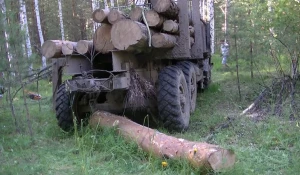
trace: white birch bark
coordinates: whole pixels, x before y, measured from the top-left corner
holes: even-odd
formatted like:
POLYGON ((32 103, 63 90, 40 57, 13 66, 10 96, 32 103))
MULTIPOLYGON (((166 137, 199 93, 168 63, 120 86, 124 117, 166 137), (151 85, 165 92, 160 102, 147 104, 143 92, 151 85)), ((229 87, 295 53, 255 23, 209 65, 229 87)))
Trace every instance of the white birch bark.
POLYGON ((107 9, 109 8, 107 0, 104 0, 104 4, 106 10, 107 9))
MULTIPOLYGON (((38 0, 34 0, 35 5, 35 9, 37 24, 38 32, 41 45, 44 43, 44 39, 42 31, 41 24, 39 9, 39 5, 38 0)), ((46 59, 43 55, 42 57, 42 68, 45 68, 47 66, 46 59)))
MULTIPOLYGON (((92 11, 96 11, 95 10, 100 8, 100 6, 99 1, 95 0, 92 0, 92 11)), ((99 25, 102 25, 100 24, 99 24, 93 21, 93 31, 95 32, 99 25)))
MULTIPOLYGON (((25 30, 25 42, 26 46, 25 48, 27 55, 28 58, 31 57, 32 53, 31 43, 29 33, 27 18, 26 5, 24 1, 25 0, 19 0, 20 6, 20 18, 21 28, 24 32, 25 30)), ((29 69, 29 73, 33 72, 32 71, 32 69, 33 67, 31 62, 29 69)))
POLYGON ((114 7, 114 0, 110 0, 111 5, 110 3, 111 7, 114 7))
POLYGON ((11 68, 12 67, 11 63, 12 57, 10 52, 9 51, 9 47, 8 38, 9 36, 6 30, 7 23, 6 18, 6 6, 4 0, 0 0, 0 5, 1 11, 3 15, 3 20, 1 21, 1 25, 3 25, 4 34, 5 40, 5 47, 7 54, 7 59, 9 63, 9 67, 11 68))
POLYGON ((135 2, 136 5, 141 5, 139 6, 144 5, 145 1, 146 0, 136 0, 136 4, 135 2))
POLYGON ((64 27, 63 22, 62 7, 61 0, 58 0, 58 5, 59 9, 58 13, 59 12, 60 25, 61 33, 62 40, 65 40, 64 27))

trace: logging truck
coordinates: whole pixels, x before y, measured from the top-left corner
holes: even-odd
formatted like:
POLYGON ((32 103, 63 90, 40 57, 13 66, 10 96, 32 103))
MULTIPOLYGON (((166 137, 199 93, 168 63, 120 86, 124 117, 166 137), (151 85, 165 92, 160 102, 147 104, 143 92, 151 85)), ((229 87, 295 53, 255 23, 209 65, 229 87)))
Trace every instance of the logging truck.
POLYGON ((95 32, 92 40, 81 40, 77 42, 54 40, 47 40, 42 47, 42 54, 47 58, 51 58, 53 65, 52 79, 53 85, 53 103, 59 127, 67 131, 71 129, 74 121, 81 122, 88 118, 92 113, 98 110, 106 111, 117 114, 121 114, 126 110, 135 110, 144 109, 154 116, 167 129, 181 132, 188 128, 191 114, 195 111, 197 92, 210 84, 212 67, 211 54, 210 24, 208 20, 204 18, 204 0, 182 0, 178 1, 168 0, 151 0, 140 6, 129 5, 123 12, 121 8, 97 9, 92 14, 94 22, 101 23, 95 32))

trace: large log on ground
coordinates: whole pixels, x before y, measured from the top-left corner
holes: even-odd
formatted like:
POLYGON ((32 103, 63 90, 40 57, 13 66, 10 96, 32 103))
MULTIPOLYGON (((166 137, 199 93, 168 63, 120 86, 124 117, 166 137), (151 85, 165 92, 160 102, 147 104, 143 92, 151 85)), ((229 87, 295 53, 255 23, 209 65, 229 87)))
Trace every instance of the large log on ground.
POLYGON ((152 46, 156 48, 171 48, 175 46, 176 44, 177 38, 176 36, 163 33, 157 33, 152 36, 152 46))
POLYGON ((108 15, 108 20, 110 24, 114 24, 120 20, 128 18, 124 13, 116 9, 114 9, 110 11, 108 15))
POLYGON ((85 40, 81 40, 77 42, 76 49, 77 53, 84 55, 83 54, 91 53, 91 52, 93 48, 93 41, 85 40))
POLYGON ((47 58, 56 58, 61 56, 62 54, 62 42, 64 41, 58 40, 46 40, 48 41, 44 42, 41 49, 42 55, 46 57, 47 58))
POLYGON ((93 42, 95 50, 101 53, 107 53, 112 50, 114 49, 114 47, 111 41, 111 32, 112 26, 109 24, 101 24, 103 25, 99 26, 95 32, 93 39, 93 42))
POLYGON ((92 17, 94 22, 101 23, 109 23, 108 20, 108 18, 107 18, 110 11, 109 9, 97 9, 93 12, 92 17))
POLYGON ((143 19, 142 13, 143 9, 140 7, 137 6, 131 10, 129 16, 131 20, 141 22, 143 19))
POLYGON ((176 3, 172 0, 151 0, 151 2, 155 11, 168 17, 174 19, 178 18, 179 9, 176 3))
POLYGON ((149 153, 160 157, 173 159, 186 160, 191 163, 195 167, 202 167, 209 170, 220 171, 234 166, 235 160, 235 155, 233 151, 221 148, 220 146, 201 142, 195 142, 177 138, 161 133, 156 130, 151 129, 147 127, 140 125, 124 117, 114 115, 106 112, 98 111, 93 114, 88 123, 94 128, 103 127, 109 127, 113 128, 122 136, 127 140, 135 142, 145 151, 149 153))
POLYGON ((178 34, 179 32, 179 24, 172 20, 166 20, 163 24, 163 30, 166 32, 174 34, 178 34))
POLYGON ((165 20, 165 18, 157 13, 157 12, 153 10, 149 10, 145 12, 145 15, 146 21, 144 21, 145 25, 147 21, 149 27, 160 28, 161 28, 165 20))
POLYGON ((132 51, 136 51, 139 52, 144 50, 149 47, 148 46, 148 38, 149 36, 147 28, 145 25, 139 22, 130 20, 127 19, 119 21, 113 25, 111 33, 112 38, 112 42, 115 47, 116 48, 120 50, 132 51))
POLYGON ((62 51, 63 55, 71 55, 75 53, 75 48, 77 43, 75 42, 67 41, 63 41, 62 46, 62 51))

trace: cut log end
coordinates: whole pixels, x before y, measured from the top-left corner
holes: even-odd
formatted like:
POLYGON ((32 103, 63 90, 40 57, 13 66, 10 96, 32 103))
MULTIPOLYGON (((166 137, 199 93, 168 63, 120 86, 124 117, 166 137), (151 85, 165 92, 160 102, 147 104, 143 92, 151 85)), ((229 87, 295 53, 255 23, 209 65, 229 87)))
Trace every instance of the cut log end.
POLYGON ((62 41, 60 40, 47 40, 47 41, 43 43, 41 50, 42 54, 45 58, 54 58, 58 57, 62 55, 62 41))
POLYGON ((112 42, 115 47, 120 50, 123 50, 132 51, 140 49, 147 47, 148 33, 146 26, 139 22, 126 19, 124 20, 118 21, 117 23, 113 25, 111 34, 112 38, 112 42))
POLYGON ((142 10, 142 8, 137 6, 138 7, 133 8, 130 13, 129 16, 131 20, 141 22, 143 18, 142 15, 143 8, 142 10))
POLYGON ((107 17, 110 11, 109 9, 97 9, 93 12, 92 16, 93 20, 98 23, 108 23, 108 21, 107 17))
POLYGON ((234 166, 236 157, 233 151, 232 150, 228 150, 222 149, 213 153, 209 156, 208 161, 212 169, 216 172, 217 172, 230 168, 234 166))
POLYGON ((177 18, 179 13, 179 9, 176 3, 172 0, 151 0, 152 6, 153 4, 153 9, 157 12, 171 18, 177 18))
POLYGON ((108 15, 108 20, 110 24, 114 24, 119 21, 123 19, 129 18, 122 12, 117 10, 118 9, 114 9, 110 11, 108 15))
POLYGON ((171 48, 175 46, 176 45, 177 37, 175 36, 163 33, 157 33, 152 36, 152 46, 156 48, 171 48))
POLYGON ((62 45, 62 51, 63 55, 71 55, 75 52, 75 48, 77 43, 75 42, 64 41, 62 45))
POLYGON ((150 27, 153 27, 158 28, 162 27, 163 23, 165 20, 165 18, 157 13, 157 12, 153 10, 148 10, 150 11, 146 11, 145 16, 146 20, 145 23, 147 22, 150 27))
POLYGON ((93 47, 93 41, 85 40, 81 40, 77 43, 76 47, 76 51, 80 54, 86 54, 92 51, 93 47))
POLYGON ((114 47, 111 41, 111 32, 112 26, 108 24, 103 24, 99 27, 98 27, 95 33, 93 38, 93 42, 95 50, 101 53, 107 53, 114 49, 114 47))

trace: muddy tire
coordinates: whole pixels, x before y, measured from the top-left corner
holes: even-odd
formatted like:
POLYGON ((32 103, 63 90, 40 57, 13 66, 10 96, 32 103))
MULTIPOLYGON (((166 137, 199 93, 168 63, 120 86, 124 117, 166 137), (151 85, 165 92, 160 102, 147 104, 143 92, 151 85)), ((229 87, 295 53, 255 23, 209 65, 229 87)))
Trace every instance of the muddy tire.
POLYGON ((184 74, 187 84, 189 90, 190 104, 190 112, 192 113, 194 112, 196 107, 197 89, 197 85, 196 72, 194 66, 194 64, 190 62, 184 61, 178 63, 178 67, 181 69, 184 74))
POLYGON ((172 131, 176 131, 180 132, 185 130, 189 127, 190 112, 189 93, 187 84, 183 72, 176 66, 168 66, 163 69, 159 74, 158 79, 158 90, 157 94, 159 118, 162 122, 164 127, 172 131))
POLYGON ((70 131, 74 126, 73 120, 72 111, 70 103, 70 95, 66 90, 65 84, 61 84, 56 92, 55 99, 55 104, 56 117, 58 121, 58 124, 61 129, 65 131, 70 131))

